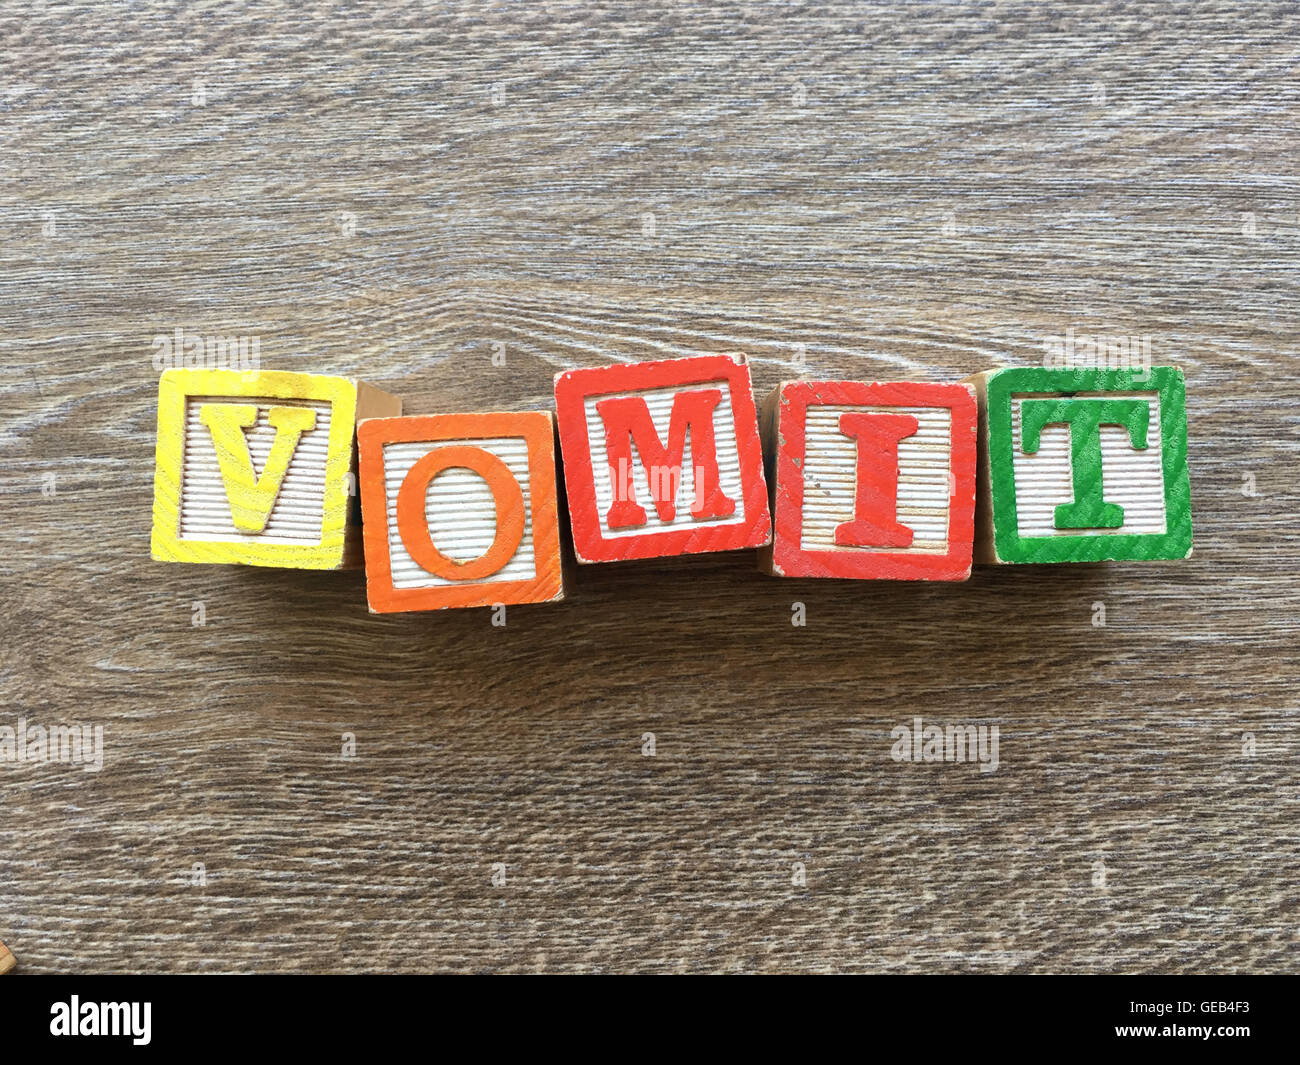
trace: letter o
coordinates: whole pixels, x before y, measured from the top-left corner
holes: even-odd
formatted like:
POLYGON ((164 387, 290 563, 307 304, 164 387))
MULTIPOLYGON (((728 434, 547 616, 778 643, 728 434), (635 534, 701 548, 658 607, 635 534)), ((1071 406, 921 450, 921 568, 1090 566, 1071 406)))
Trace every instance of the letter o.
POLYGON ((507 465, 494 454, 478 447, 460 445, 443 447, 426 454, 410 468, 397 494, 396 513, 399 535, 411 558, 425 570, 443 579, 462 581, 481 580, 497 572, 510 561, 522 541, 525 525, 524 501, 521 488, 507 465), (444 555, 433 543, 426 518, 426 502, 429 486, 439 474, 450 468, 466 468, 484 479, 492 493, 496 514, 496 535, 489 549, 477 559, 461 562, 444 555))

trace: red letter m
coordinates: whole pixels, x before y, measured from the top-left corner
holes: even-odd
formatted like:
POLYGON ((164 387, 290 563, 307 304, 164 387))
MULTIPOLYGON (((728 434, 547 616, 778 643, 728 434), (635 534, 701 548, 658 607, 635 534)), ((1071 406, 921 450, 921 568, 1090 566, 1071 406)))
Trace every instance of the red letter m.
POLYGON ((707 389, 677 393, 673 399, 667 447, 659 439, 645 399, 636 395, 599 400, 595 407, 605 426, 607 459, 614 499, 605 519, 610 530, 645 526, 647 511, 637 503, 630 476, 632 444, 636 447, 647 476, 648 487, 660 520, 668 524, 676 518, 676 498, 688 432, 690 437, 695 490, 691 513, 695 519, 711 519, 732 516, 737 504, 721 491, 712 413, 723 398, 719 389, 707 389))

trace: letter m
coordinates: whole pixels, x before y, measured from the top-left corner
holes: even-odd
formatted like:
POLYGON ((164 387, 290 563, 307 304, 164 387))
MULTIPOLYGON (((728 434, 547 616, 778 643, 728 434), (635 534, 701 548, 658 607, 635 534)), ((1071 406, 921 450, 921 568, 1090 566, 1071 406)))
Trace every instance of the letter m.
POLYGON ((50 758, 63 762, 81 763, 82 759, 82 735, 81 726, 55 725, 50 728, 49 743, 50 758))
POLYGON ((688 436, 696 486, 690 513, 696 521, 728 517, 735 513, 736 503, 721 490, 714 425, 714 412, 722 398, 722 392, 714 387, 677 393, 673 399, 667 445, 660 439, 645 398, 638 396, 614 397, 598 401, 595 406, 605 428, 607 459, 614 500, 605 518, 610 530, 645 526, 648 512, 636 502, 636 488, 625 475, 620 481, 618 471, 632 469, 632 447, 636 449, 646 474, 647 486, 661 522, 670 523, 676 519, 676 499, 688 436))
POLYGON ((130 1021, 132 1008, 130 1003, 107 1002, 101 1008, 103 1020, 101 1035, 111 1035, 115 1036, 131 1034, 132 1027, 130 1021))

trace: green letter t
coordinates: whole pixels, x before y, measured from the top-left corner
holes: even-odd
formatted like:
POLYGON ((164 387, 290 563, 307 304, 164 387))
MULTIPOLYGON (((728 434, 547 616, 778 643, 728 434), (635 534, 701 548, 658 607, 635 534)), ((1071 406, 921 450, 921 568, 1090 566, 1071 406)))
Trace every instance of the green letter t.
POLYGON ((1150 401, 1133 399, 1062 399, 1026 399, 1021 404, 1022 449, 1027 455, 1038 452, 1042 428, 1050 424, 1069 424, 1071 436, 1071 460, 1074 500, 1070 503, 1058 505, 1055 510, 1055 528, 1060 529, 1096 529, 1121 527, 1124 519, 1124 507, 1104 501, 1100 425, 1116 425, 1125 428, 1134 448, 1146 449, 1150 413, 1150 401))

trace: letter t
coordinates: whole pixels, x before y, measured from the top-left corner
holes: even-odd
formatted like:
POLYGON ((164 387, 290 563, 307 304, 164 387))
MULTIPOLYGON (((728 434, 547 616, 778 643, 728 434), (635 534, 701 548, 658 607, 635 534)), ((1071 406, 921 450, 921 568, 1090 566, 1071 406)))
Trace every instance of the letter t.
POLYGON ((1073 501, 1055 508, 1054 522, 1057 529, 1105 529, 1122 527, 1124 520, 1124 507, 1104 501, 1100 425, 1116 425, 1125 428, 1134 449, 1146 449, 1150 412, 1150 401, 1134 399, 1101 399, 1062 398, 1058 399, 1026 399, 1021 403, 1022 450, 1026 455, 1038 452, 1042 428, 1051 424, 1068 424, 1070 428, 1073 501))

